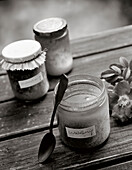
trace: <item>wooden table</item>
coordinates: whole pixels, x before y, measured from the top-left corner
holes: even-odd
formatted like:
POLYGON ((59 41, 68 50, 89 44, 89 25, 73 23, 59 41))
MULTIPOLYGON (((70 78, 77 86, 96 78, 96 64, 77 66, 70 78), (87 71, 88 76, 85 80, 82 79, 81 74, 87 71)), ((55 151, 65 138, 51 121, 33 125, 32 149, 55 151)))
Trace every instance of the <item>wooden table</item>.
MULTIPOLYGON (((83 168, 92 169, 106 169, 111 170, 115 169, 120 170, 127 170, 132 169, 132 124, 121 127, 115 123, 115 122, 111 117, 111 133, 109 139, 105 145, 97 150, 84 153, 82 153, 72 150, 63 144, 60 139, 56 120, 54 124, 54 133, 57 140, 56 147, 49 161, 43 165, 39 164, 37 158, 39 145, 44 134, 48 132, 50 119, 53 108, 53 90, 59 79, 55 78, 49 79, 50 85, 50 89, 46 97, 38 102, 30 103, 23 103, 15 99, 11 89, 7 75, 4 70, 0 69, 0 170, 18 170, 23 169, 28 170, 57 169, 79 169, 83 168)), ((110 63, 118 62, 119 56, 125 56, 128 60, 132 59, 132 26, 127 26, 125 27, 119 28, 100 33, 80 39, 71 42, 72 53, 74 58, 73 70, 67 75, 81 74, 85 73, 99 77, 101 72, 107 69, 110 63)))

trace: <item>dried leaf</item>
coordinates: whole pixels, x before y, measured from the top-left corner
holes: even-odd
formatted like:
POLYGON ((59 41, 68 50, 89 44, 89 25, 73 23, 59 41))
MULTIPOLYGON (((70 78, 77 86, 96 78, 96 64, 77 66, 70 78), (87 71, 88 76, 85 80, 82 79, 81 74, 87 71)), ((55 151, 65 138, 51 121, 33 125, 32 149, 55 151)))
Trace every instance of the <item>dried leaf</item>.
POLYGON ((130 88, 132 89, 132 75, 129 79, 130 88))
POLYGON ((125 57, 121 57, 120 56, 119 61, 122 66, 127 68, 129 64, 128 63, 127 59, 125 57))
POLYGON ((114 86, 112 85, 108 85, 107 88, 108 92, 113 92, 114 90, 114 86))
POLYGON ((124 68, 123 73, 122 71, 122 75, 126 81, 127 80, 129 79, 131 75, 131 71, 129 67, 128 68, 124 68))
POLYGON ((105 79, 107 82, 113 84, 111 85, 115 85, 115 83, 117 79, 118 76, 117 75, 113 75, 113 76, 106 78, 105 79))
POLYGON ((116 93, 120 96, 124 95, 125 94, 129 94, 131 89, 130 90, 130 86, 128 82, 124 80, 123 80, 119 82, 115 85, 115 89, 114 89, 116 93))
POLYGON ((123 77, 121 76, 116 75, 112 76, 108 78, 105 79, 106 81, 114 86, 115 86, 116 83, 122 81, 123 79, 123 77))
POLYGON ((125 80, 129 79, 130 75, 131 75, 131 71, 129 67, 127 68, 126 69, 124 73, 124 78, 125 80))
POLYGON ((117 73, 115 71, 111 70, 107 70, 101 73, 101 78, 104 79, 108 78, 115 75, 117 73))
POLYGON ((130 99, 129 99, 128 95, 125 94, 125 95, 120 96, 118 102, 118 104, 119 106, 124 108, 125 107, 129 107, 127 106, 131 105, 130 99))
POLYGON ((127 121, 128 121, 128 119, 126 115, 124 113, 124 109, 122 108, 117 104, 113 107, 112 113, 112 117, 113 117, 117 120, 123 123, 127 121))
POLYGON ((112 89, 108 89, 109 102, 109 106, 110 110, 112 110, 114 106, 117 102, 119 98, 119 97, 112 89))
POLYGON ((125 78, 127 70, 127 68, 124 68, 122 72, 122 75, 125 80, 125 78))
POLYGON ((124 96, 120 96, 118 100, 118 102, 113 108, 112 113, 112 117, 113 117, 117 120, 123 123, 125 122, 129 122, 132 117, 132 115, 131 111, 132 105, 131 101, 127 95, 122 95, 124 96))
POLYGON ((129 64, 130 70, 132 70, 132 59, 129 64))
POLYGON ((108 67, 113 70, 119 74, 121 74, 122 70, 122 66, 118 64, 112 64, 108 67))
POLYGON ((114 77, 111 77, 111 79, 107 80, 112 84, 122 80, 122 78, 121 78, 117 75, 112 76, 114 77))

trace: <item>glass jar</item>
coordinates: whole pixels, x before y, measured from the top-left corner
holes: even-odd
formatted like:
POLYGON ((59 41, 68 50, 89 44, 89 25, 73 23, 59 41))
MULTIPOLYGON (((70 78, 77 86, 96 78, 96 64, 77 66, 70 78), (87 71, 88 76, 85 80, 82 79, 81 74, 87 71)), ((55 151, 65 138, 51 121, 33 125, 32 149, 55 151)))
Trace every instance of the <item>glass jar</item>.
MULTIPOLYGON (((58 107, 57 112, 57 118, 60 135, 61 138, 64 143, 69 146, 74 148, 83 149, 89 149, 94 148, 104 143, 108 137, 110 133, 110 127, 109 108, 107 92, 104 84, 99 78, 88 75, 77 75, 69 77, 69 80, 68 87, 60 104, 58 107)), ((55 92, 56 93, 57 86, 56 85, 55 92)))
POLYGON ((41 47, 40 43, 34 40, 21 40, 12 43, 6 46, 2 51, 2 55, 4 59, 2 60, 1 65, 2 63, 2 68, 6 70, 7 71, 11 86, 15 96, 19 99, 27 101, 31 101, 39 98, 44 96, 47 92, 49 88, 49 85, 46 72, 45 65, 45 61, 46 53, 42 51, 41 52, 41 47))
POLYGON ((33 30, 35 34, 35 40, 36 40, 41 43, 42 49, 48 48, 47 49, 46 68, 48 75, 55 76, 60 76, 60 75, 68 72, 72 69, 73 61, 70 49, 69 36, 67 26, 67 24, 65 20, 61 18, 50 18, 40 21, 34 25, 33 30))

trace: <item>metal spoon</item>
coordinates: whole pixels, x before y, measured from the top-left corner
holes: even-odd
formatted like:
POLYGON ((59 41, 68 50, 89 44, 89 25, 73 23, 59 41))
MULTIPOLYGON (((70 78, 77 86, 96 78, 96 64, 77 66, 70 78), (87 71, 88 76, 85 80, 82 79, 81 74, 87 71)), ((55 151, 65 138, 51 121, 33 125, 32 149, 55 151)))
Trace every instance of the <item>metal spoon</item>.
POLYGON ((63 74, 61 77, 60 82, 58 86, 57 92, 55 98, 55 102, 53 111, 50 124, 50 129, 49 133, 46 134, 43 138, 40 145, 38 155, 38 159, 39 163, 44 163, 44 161, 45 161, 49 158, 53 151, 55 147, 56 141, 55 137, 52 130, 53 128, 53 124, 55 115, 57 108, 61 101, 63 97, 68 84, 68 80, 67 76, 63 74))

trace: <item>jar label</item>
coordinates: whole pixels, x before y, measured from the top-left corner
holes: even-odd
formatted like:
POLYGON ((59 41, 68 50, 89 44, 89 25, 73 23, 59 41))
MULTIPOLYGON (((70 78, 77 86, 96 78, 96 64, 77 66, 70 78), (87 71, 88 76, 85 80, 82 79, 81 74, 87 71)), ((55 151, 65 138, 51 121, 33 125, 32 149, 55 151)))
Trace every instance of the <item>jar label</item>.
POLYGON ((86 128, 77 129, 66 127, 67 136, 73 138, 87 138, 92 137, 96 135, 96 131, 95 126, 94 124, 93 126, 86 128))
POLYGON ((43 79, 42 73, 40 71, 40 73, 31 78, 25 80, 19 81, 18 82, 20 86, 21 89, 30 87, 35 85, 41 82, 43 79))

